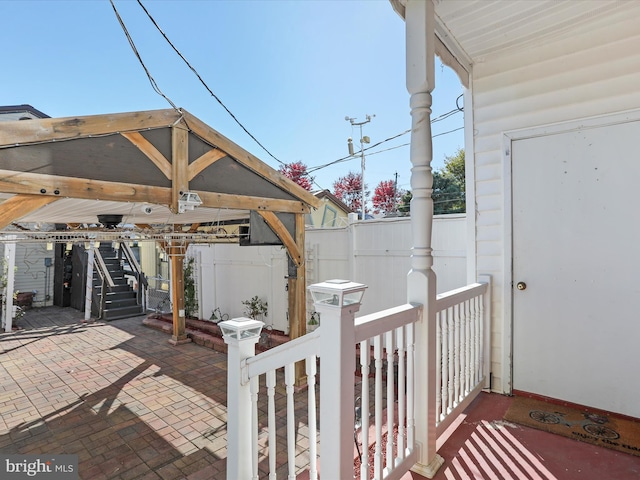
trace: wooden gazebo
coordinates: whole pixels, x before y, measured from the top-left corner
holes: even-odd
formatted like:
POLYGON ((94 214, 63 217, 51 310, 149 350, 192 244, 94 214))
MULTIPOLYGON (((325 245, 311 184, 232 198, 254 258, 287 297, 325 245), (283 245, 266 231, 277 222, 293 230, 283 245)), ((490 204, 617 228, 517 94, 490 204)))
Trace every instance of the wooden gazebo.
POLYGON ((74 241, 126 238, 159 241, 169 256, 172 268, 173 342, 185 341, 184 296, 181 277, 185 250, 191 242, 212 243, 222 239, 204 225, 249 222, 250 216, 262 219, 287 249, 295 275, 289 278, 290 334, 292 339, 304 333, 305 319, 304 215, 319 204, 318 199, 183 109, 161 110, 62 118, 51 118, 3 122, 0 127, 0 232, 13 238, 74 241), (98 215, 122 216, 122 221, 115 225, 99 224, 98 215), (45 226, 54 224, 68 225, 62 233, 45 226))

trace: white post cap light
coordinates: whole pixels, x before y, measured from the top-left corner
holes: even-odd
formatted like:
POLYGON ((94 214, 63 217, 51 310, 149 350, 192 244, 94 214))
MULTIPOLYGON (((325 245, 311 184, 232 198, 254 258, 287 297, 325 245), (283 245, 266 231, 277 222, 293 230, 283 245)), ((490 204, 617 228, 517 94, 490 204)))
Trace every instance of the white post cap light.
POLYGON ((312 295, 315 307, 326 307, 338 309, 351 306, 355 306, 359 309, 362 298, 367 287, 366 285, 346 280, 335 279, 311 285, 308 288, 312 295))
POLYGON ((218 326, 221 328, 224 339, 242 340, 250 338, 255 338, 259 336, 262 328, 264 326, 264 322, 246 317, 240 317, 218 323, 218 326))

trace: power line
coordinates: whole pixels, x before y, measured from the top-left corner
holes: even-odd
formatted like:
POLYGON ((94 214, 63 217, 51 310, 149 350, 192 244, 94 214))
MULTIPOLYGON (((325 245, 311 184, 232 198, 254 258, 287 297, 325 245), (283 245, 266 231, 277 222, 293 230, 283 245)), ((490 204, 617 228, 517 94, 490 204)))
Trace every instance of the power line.
POLYGON ((150 73, 140 55, 131 36, 130 35, 113 1, 114 0, 110 0, 111 5, 123 31, 135 55, 145 72, 151 84, 154 91, 164 98, 172 107, 174 109, 180 113, 178 108, 160 89, 155 80, 150 73))
POLYGON ((253 139, 265 152, 280 164, 284 165, 285 163, 276 157, 252 134, 248 130, 210 88, 198 72, 175 46, 161 28, 142 3, 141 0, 138 0, 137 2, 153 24, 176 53, 196 76, 200 82, 210 94, 224 109, 249 137, 253 139))
MULTIPOLYGON (((308 169, 308 174, 330 166, 353 159, 354 158, 350 156, 346 156, 326 164, 315 167, 308 169)), ((406 143, 368 154, 370 156, 410 145, 410 142, 406 143)), ((365 151, 380 145, 392 139, 397 138, 411 131, 409 130, 406 131, 382 141, 367 148, 365 151)), ((452 133, 464 129, 464 126, 458 128, 437 134, 431 136, 434 138, 452 133)))

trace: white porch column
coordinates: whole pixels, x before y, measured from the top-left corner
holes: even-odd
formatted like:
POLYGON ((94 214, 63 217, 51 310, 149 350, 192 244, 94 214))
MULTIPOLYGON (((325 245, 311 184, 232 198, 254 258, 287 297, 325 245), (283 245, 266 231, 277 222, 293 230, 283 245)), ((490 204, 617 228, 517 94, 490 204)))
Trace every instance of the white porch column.
POLYGON ((405 8, 406 36, 407 89, 410 95, 412 123, 410 158, 412 164, 411 187, 413 196, 411 202, 412 246, 411 269, 408 275, 408 301, 424 304, 423 318, 416 324, 415 344, 415 436, 417 445, 418 461, 411 470, 432 479, 444 460, 436 452, 436 383, 436 325, 435 320, 436 276, 432 269, 433 263, 431 240, 433 213, 432 187, 433 179, 431 164, 432 158, 431 110, 432 101, 431 92, 435 88, 434 58, 435 34, 434 3, 430 0, 407 0, 405 8))
MULTIPOLYGON (((4 259, 6 271, 6 287, 4 297, 4 310, 3 314, 5 331, 8 333, 12 331, 13 313, 13 297, 15 274, 15 266, 16 242, 8 242, 5 244, 4 259)), ((12 235, 7 237, 8 240, 14 240, 15 236, 12 235)))
POLYGON ((356 356, 354 323, 366 285, 336 279, 308 286, 314 300, 314 307, 321 317, 320 351, 322 380, 320 391, 320 456, 321 460, 320 477, 324 479, 353 479, 354 458, 355 382, 356 356))
MULTIPOLYGON (((87 322, 90 320, 91 316, 92 299, 93 281, 94 266, 95 252, 95 242, 91 241, 93 242, 89 242, 87 253, 88 254, 87 265, 85 297, 85 304, 84 321, 87 322)), ((106 294, 106 292, 102 292, 102 296, 106 294)))
POLYGON ((228 345, 227 362, 228 379, 227 384, 227 467, 226 476, 227 480, 248 480, 252 478, 253 457, 258 454, 252 450, 252 404, 250 382, 242 383, 242 361, 255 355, 255 346, 259 339, 261 330, 264 324, 263 322, 247 318, 241 317, 219 323, 225 343, 228 345))

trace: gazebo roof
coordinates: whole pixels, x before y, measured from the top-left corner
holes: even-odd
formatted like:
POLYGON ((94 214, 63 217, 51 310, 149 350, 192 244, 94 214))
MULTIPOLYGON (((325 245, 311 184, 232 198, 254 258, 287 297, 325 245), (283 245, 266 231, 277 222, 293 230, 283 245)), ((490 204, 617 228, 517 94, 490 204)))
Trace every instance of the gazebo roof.
POLYGON ((146 233, 196 231, 199 224, 214 225, 247 220, 252 210, 272 219, 283 214, 305 214, 320 203, 317 198, 186 111, 179 109, 161 110, 62 118, 0 122, 0 230, 12 225, 28 230, 39 229, 44 224, 66 224, 77 229, 96 228, 99 215, 123 215, 121 224, 146 233), (180 208, 186 192, 196 193, 202 203, 192 210, 180 208))

